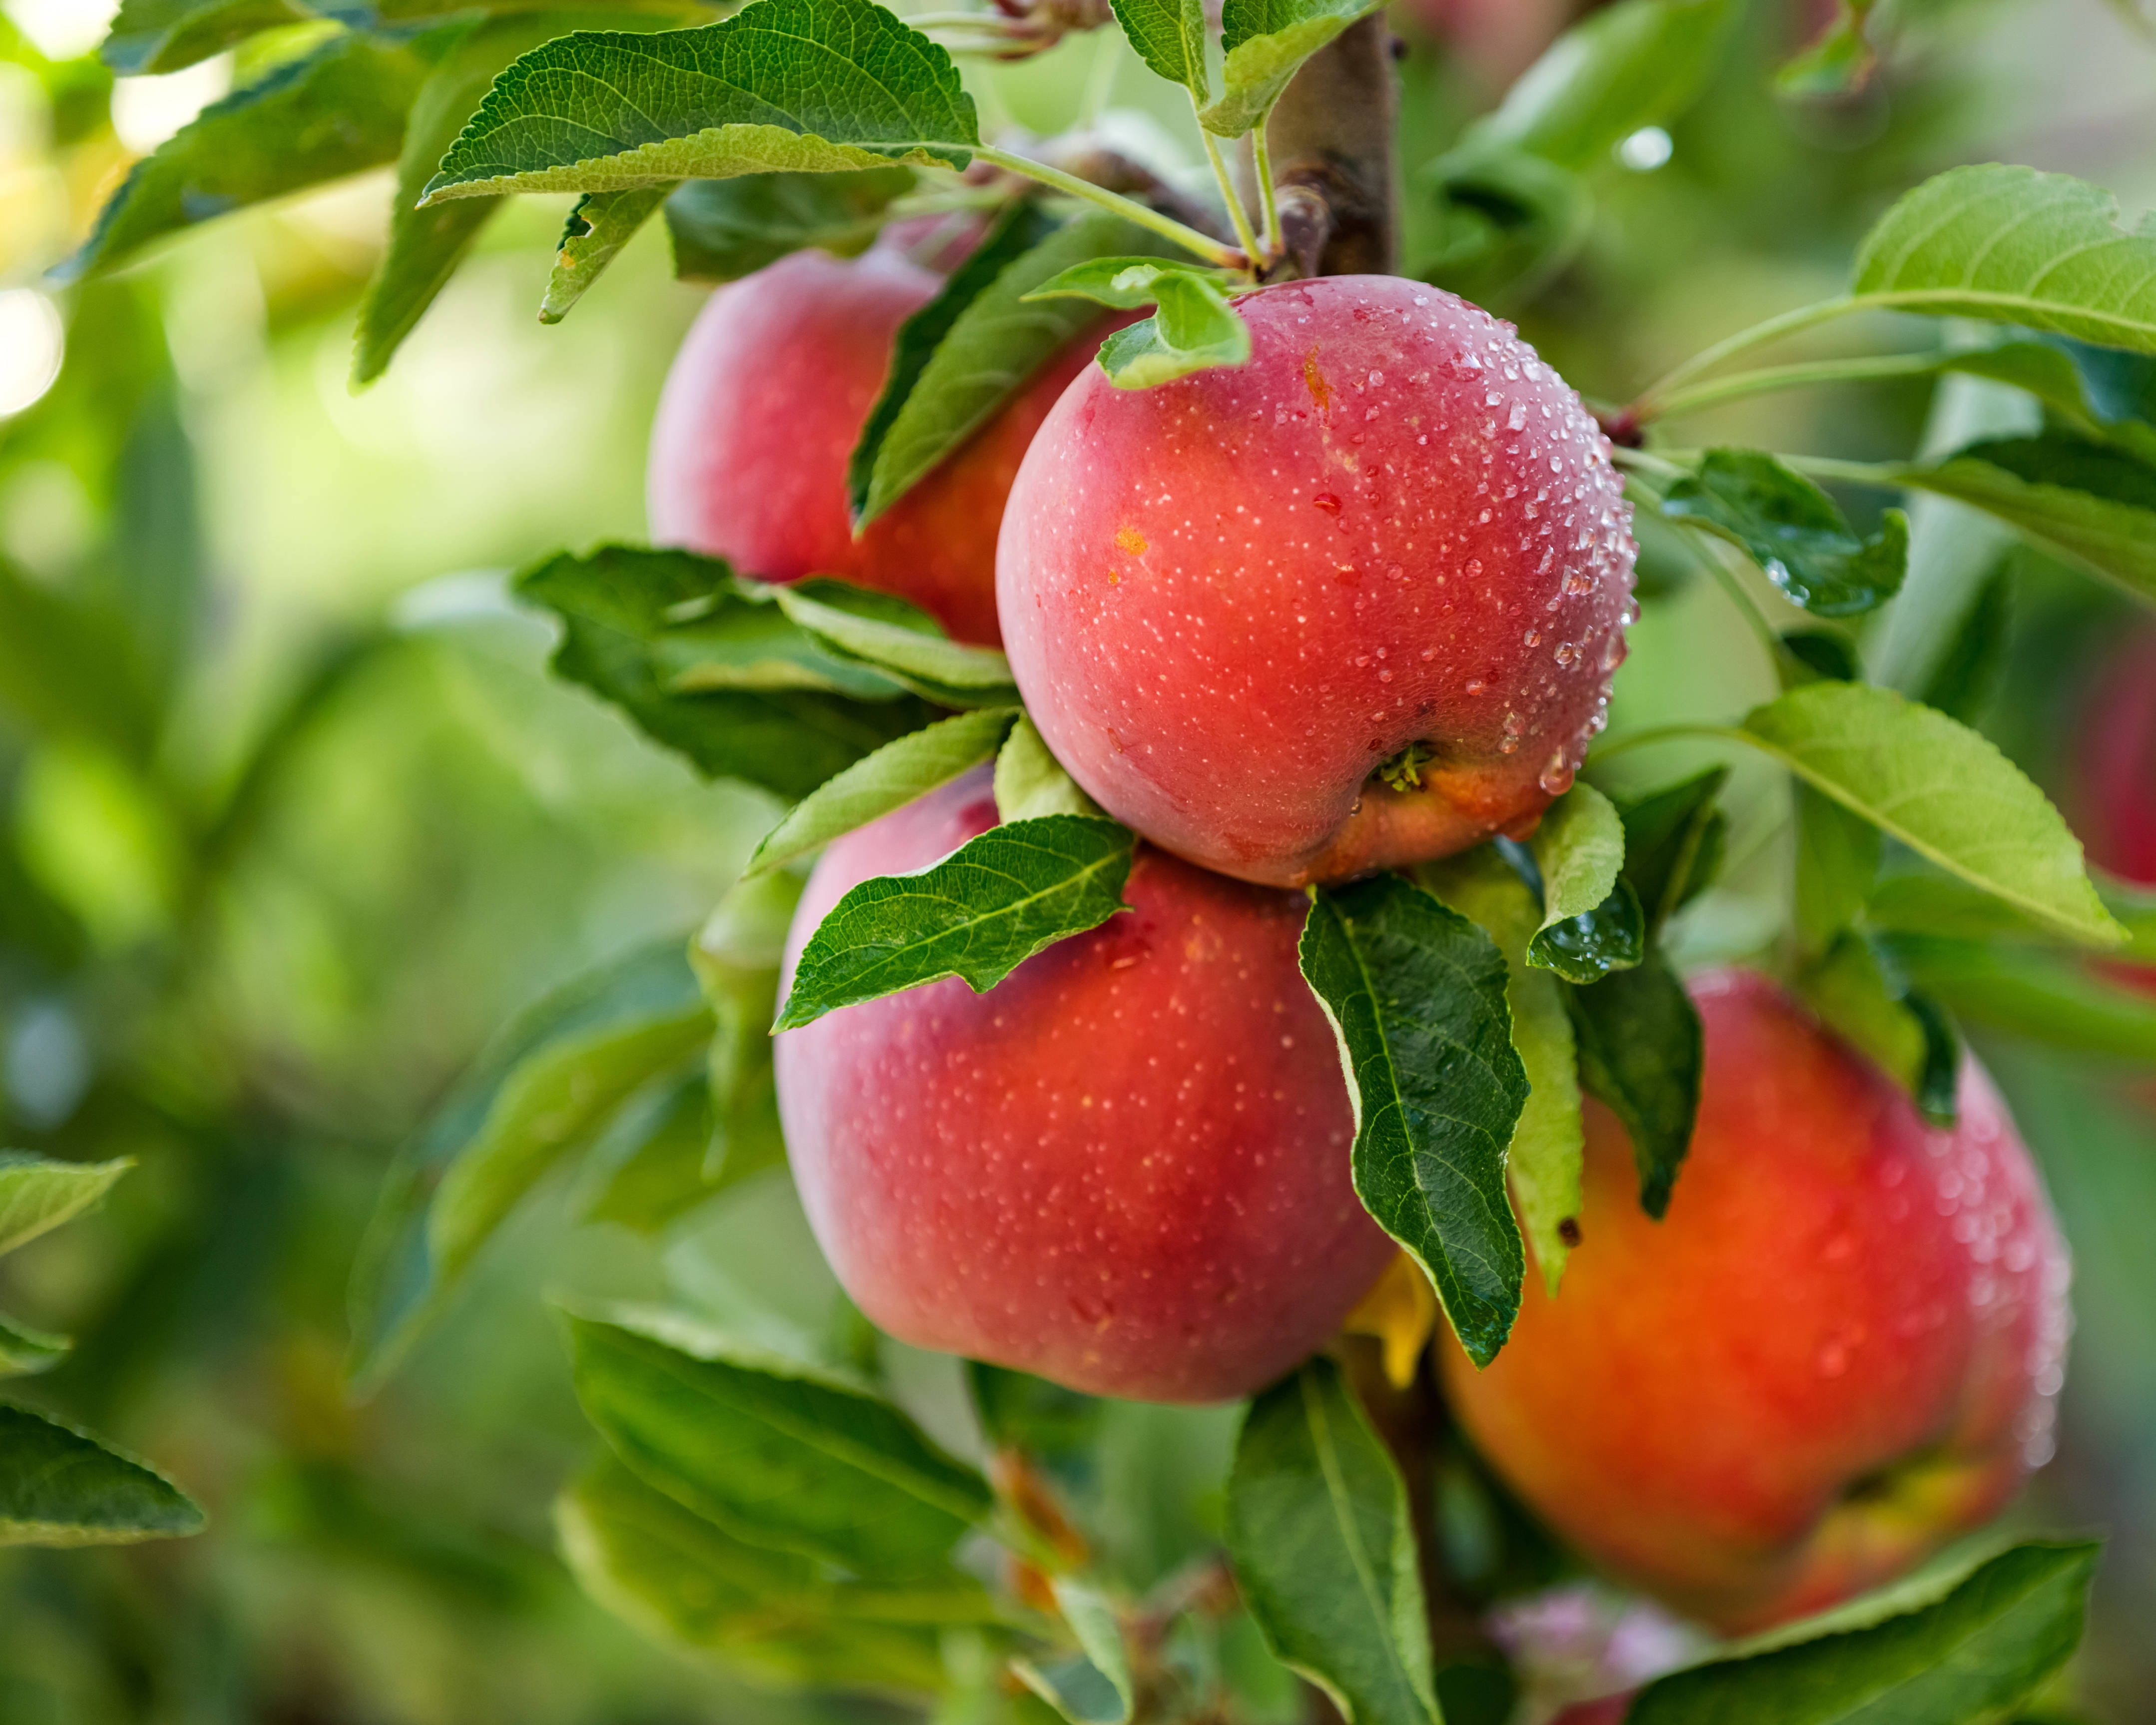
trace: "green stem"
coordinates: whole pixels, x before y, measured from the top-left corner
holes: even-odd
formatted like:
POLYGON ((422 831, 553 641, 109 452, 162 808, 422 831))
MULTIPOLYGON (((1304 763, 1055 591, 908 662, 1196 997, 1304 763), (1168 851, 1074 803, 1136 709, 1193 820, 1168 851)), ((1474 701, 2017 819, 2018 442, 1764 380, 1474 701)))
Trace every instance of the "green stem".
MULTIPOLYGON (((1899 465, 1856 462, 1830 457, 1770 451, 1774 460, 1810 477, 1890 490, 1906 489, 1911 483, 1911 474, 1899 465)), ((1657 451, 1656 457, 1683 471, 1697 464, 1707 452, 1695 449, 1672 449, 1657 451)))
POLYGON ((1659 452, 1617 446, 1611 451, 1613 461, 1620 467, 1634 470, 1645 476, 1671 480, 1685 476, 1688 470, 1659 452))
POLYGON ((1873 381, 1928 374, 1948 364, 1954 356, 1938 352, 1922 353, 1798 363, 1742 372, 1719 380, 1673 391, 1661 399, 1656 410, 1657 417, 1670 418, 1757 394, 1824 384, 1873 381))
POLYGON ((1262 258, 1268 267, 1278 258, 1281 245, 1281 228, 1276 188, 1271 167, 1268 131, 1271 111, 1269 107, 1253 129, 1253 167, 1260 193, 1262 227, 1262 258))
MULTIPOLYGON (((1199 121, 1199 134, 1238 240, 1251 267, 1255 269, 1264 255, 1214 133, 1204 127, 1201 116, 1199 121)), ((1197 111, 1197 97, 1194 92, 1192 98, 1194 116, 1197 111)))
POLYGON ((1661 413, 1664 398, 1685 383, 1712 369, 1733 356, 1840 317, 1861 307, 1861 301, 1846 296, 1799 307, 1737 332, 1712 345, 1664 375, 1640 394, 1634 405, 1635 416, 1643 420, 1661 413))
POLYGON ((1110 211, 1160 234, 1218 267, 1240 271, 1250 267, 1249 255, 1137 201, 1116 193, 1042 162, 985 145, 969 146, 975 157, 1110 211))

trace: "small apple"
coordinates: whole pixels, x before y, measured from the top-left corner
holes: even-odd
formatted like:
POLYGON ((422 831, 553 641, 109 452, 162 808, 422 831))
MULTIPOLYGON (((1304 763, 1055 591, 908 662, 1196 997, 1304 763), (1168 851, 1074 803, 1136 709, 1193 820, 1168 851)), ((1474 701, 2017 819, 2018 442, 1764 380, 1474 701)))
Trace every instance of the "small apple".
MULTIPOLYGON (((1141 845, 1126 893, 1129 910, 1035 955, 982 996, 954 978, 844 1009, 777 1038, 775 1079, 792 1165, 810 1222, 839 1280, 866 1316, 901 1341, 1023 1369, 1082 1391, 1158 1401, 1207 1403, 1254 1392, 1324 1343, 1395 1252, 1352 1189, 1353 1114, 1332 1033, 1297 968, 1304 899, 1220 878, 1141 845)), ((808 935, 845 892, 865 878, 923 869, 998 821, 985 768, 833 843, 806 885, 788 945, 787 978, 808 935)))
POLYGON ((1573 392, 1505 324, 1442 291, 1404 278, 1343 275, 1264 288, 1235 302, 1252 334, 1250 361, 1128 391, 1088 367, 1056 403, 1026 455, 1004 516, 997 582, 1007 651, 1031 713, 1057 757, 1098 803, 1152 842, 1204 866, 1260 883, 1295 886, 1449 854, 1499 833, 1523 837, 1572 778, 1602 719, 1632 609, 1630 514, 1603 435, 1573 392))
POLYGON ((903 596, 932 613, 960 641, 996 645, 994 545, 1005 499, 1029 442, 1051 405, 1098 346, 1083 339, 1055 358, 983 428, 855 538, 852 531, 845 476, 851 453, 884 384, 898 327, 937 293, 942 279, 891 249, 879 246, 851 260, 803 250, 716 292, 692 326, 665 381, 653 430, 646 490, 652 538, 728 559, 740 573, 775 583, 829 574, 903 596))
POLYGON ((1994 1091, 1973 1059, 1964 1064, 1957 1127, 1930 1127, 1891 1079, 1825 1032, 1769 981, 1725 972, 1691 985, 1707 1035, 1703 1092, 1695 1139, 1664 1222, 1642 1213, 1625 1132, 1599 1105, 1589 1105, 1582 1237, 1554 1300, 1529 1275, 1522 1316, 1505 1350, 1480 1372, 1455 1347, 1444 1351, 1447 1390, 1467 1430, 1502 1477, 1553 1527, 1607 1569, 1725 1632, 1745 1632, 1810 1613, 1887 1580, 1997 1512, 2030 1470, 2047 1459, 2069 1326, 2067 1259, 2035 1170, 1994 1091))

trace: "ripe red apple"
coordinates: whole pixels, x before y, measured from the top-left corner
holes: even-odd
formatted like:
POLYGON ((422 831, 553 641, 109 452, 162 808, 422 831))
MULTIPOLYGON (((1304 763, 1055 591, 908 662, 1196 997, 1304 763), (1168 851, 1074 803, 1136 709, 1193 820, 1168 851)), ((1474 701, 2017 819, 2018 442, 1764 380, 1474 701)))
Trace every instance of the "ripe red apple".
MULTIPOLYGON (((1256 1390, 1327 1341, 1396 1250, 1356 1199, 1349 1171, 1354 1121, 1332 1032, 1299 974, 1296 949, 1306 906, 1300 896, 1228 882, 1142 845, 1127 888, 1128 912, 1034 956, 983 996, 954 978, 842 1010, 777 1038, 775 1076, 792 1165, 811 1223, 839 1279, 865 1313, 900 1340, 1024 1369, 1081 1390, 1160 1401, 1207 1402, 1256 1390)), ((807 883, 789 944, 787 977, 807 936, 846 890, 867 877, 921 869, 997 822, 984 769, 834 843, 807 883)))
POLYGON ((1815 1611, 1902 1572, 1940 1543, 1992 1517, 2030 1470, 2046 1460, 2068 1330, 2067 1259, 2035 1171, 1990 1084, 1972 1060, 1964 1065, 1957 1128, 1931 1128, 1886 1074, 1828 1034, 1773 984, 1755 975, 1726 972, 1692 985, 1707 1033, 1704 1087, 1697 1134, 1665 1222, 1642 1214, 1625 1134, 1605 1110, 1589 1105, 1582 1238, 1554 1300, 1532 1274, 1511 1342, 1486 1371, 1448 1349, 1445 1383, 1464 1424, 1502 1475, 1554 1527, 1607 1568, 1721 1630, 1742 1632, 1815 1611))
POLYGON ((2075 823, 2093 862, 2124 879, 2156 885, 2156 626, 2136 630, 2102 662, 2086 701, 2075 748, 2075 823))
POLYGON ((1444 291, 1399 277, 1345 276, 1279 285, 1235 301, 1252 335, 1252 359, 1139 391, 1117 390, 1096 366, 1081 372, 1041 425, 1012 489, 997 560, 1005 645, 1031 713, 1058 758, 1101 805, 1155 842, 1202 865, 1254 882, 1290 886, 1451 853, 1499 832, 1524 837, 1571 779, 1602 718, 1631 611, 1630 518, 1604 437, 1573 391, 1504 324, 1444 291))
POLYGON ((851 529, 845 476, 850 456, 886 378, 898 327, 936 293, 942 278, 880 246, 850 261, 804 250, 716 292, 690 330, 665 384, 654 424, 648 471, 648 516, 653 540, 727 559, 740 573, 779 583, 824 574, 899 595, 927 609, 960 641, 997 645, 994 562, 998 524, 1020 460, 1042 418, 1098 343, 1081 341, 1055 358, 968 442, 855 538, 851 529))

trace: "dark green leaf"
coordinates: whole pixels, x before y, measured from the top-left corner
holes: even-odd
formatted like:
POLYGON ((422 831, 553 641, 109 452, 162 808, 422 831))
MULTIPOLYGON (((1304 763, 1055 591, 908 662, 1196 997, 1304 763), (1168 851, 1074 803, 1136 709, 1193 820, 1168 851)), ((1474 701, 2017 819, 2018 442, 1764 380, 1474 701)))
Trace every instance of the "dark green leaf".
POLYGON ((94 1163, 60 1161, 18 1152, 0 1152, 0 1254, 9 1252, 73 1218, 96 1202, 133 1164, 131 1157, 94 1163))
POLYGON ((30 1328, 0 1315, 0 1377, 33 1375, 47 1371, 64 1360, 74 1346, 70 1337, 30 1328))
POLYGON ((1263 120, 1301 66, 1358 21, 1377 10, 1383 0, 1226 0, 1223 7, 1224 91, 1220 99, 1204 108, 1199 118, 1207 130, 1225 137, 1238 137, 1263 120))
POLYGON ((197 1533, 206 1525, 202 1511, 165 1476, 85 1433, 19 1407, 0 1403, 0 1545, 77 1546, 131 1542, 197 1533))
POLYGON ((1883 937, 1881 947, 1912 985, 1935 997, 1958 1017, 1976 1024, 2087 1056, 2156 1063, 2156 1000, 2143 991, 2106 981, 2083 960, 2035 950, 1913 935, 1883 937))
POLYGON ((1315 893, 1301 945, 1301 970, 1338 1035, 1358 1124, 1353 1159, 1356 1190, 1372 1214, 1424 1267, 1464 1347, 1480 1364, 1496 1357, 1517 1315, 1524 1269, 1523 1245, 1505 1191, 1505 1154, 1527 1098, 1527 1079, 1512 1043, 1505 959, 1486 933, 1431 895, 1392 874, 1315 893))
POLYGON ((1892 1075, 1932 1122, 1950 1127, 1957 1118, 1961 1046, 1951 1022, 1934 1003, 1909 988, 1895 965, 1891 970, 1862 934, 1845 931, 1798 979, 1804 996, 1820 1018, 1892 1075))
POLYGON ((978 836, 932 868, 914 874, 866 880, 848 892, 819 925, 802 951, 790 993, 775 1028, 795 1029, 839 1008, 956 975, 978 993, 992 988, 1026 958, 1060 940, 1097 926, 1120 911, 1132 857, 1133 835, 1112 821, 1061 814, 1004 825, 978 836))
POLYGON ((1250 330, 1222 289, 1209 277, 1192 271, 1164 272, 1152 287, 1158 306, 1154 316, 1114 332, 1101 343, 1097 361, 1116 389, 1150 389, 1204 369, 1238 367, 1248 363, 1251 350, 1250 330))
POLYGON ((610 1458, 594 1465, 557 1501, 556 1520, 564 1557, 588 1593, 647 1631, 711 1654, 765 1681, 937 1692, 946 1681, 938 1640, 946 1625, 983 1621, 991 1611, 984 1590, 965 1578, 947 1578, 930 1587, 898 1587, 833 1578, 815 1559, 741 1542, 643 1482, 610 1458))
POLYGON ((1899 590, 1907 567, 1907 521, 1899 511, 1887 511, 1879 532, 1867 539, 1858 537, 1834 500, 1815 485, 1768 454, 1722 448, 1707 452, 1696 473, 1673 482, 1662 500, 1663 514, 1715 532, 1743 548, 1793 602, 1820 616, 1840 617, 1860 615, 1875 609, 1899 590))
POLYGON ((1029 199, 1013 208, 937 296, 901 327, 891 372, 850 460, 848 484, 857 527, 874 520, 983 425, 1045 364, 1100 318, 1083 302, 1059 303, 1033 299, 1036 289, 1091 257, 1168 248, 1168 243, 1108 212, 1091 210, 1056 226, 1029 199))
POLYGON ((961 713, 896 739, 846 769, 797 804, 760 842, 744 873, 755 875, 781 865, 901 807, 996 754, 1018 713, 1010 708, 988 708, 961 713))
POLYGON ((1783 657, 1779 667, 1784 688, 1813 681, 1861 682, 1861 669, 1854 645, 1845 636, 1826 629, 1802 628, 1781 631, 1779 639, 1783 657))
POLYGON ((542 324, 558 323, 665 199, 670 187, 662 183, 582 195, 568 216, 539 316, 542 324))
POLYGON ((1935 465, 1901 467, 1894 472, 1907 485, 1958 501, 1999 519, 2030 543, 2123 588, 2144 601, 2156 601, 2156 469, 2125 450, 2053 431, 2039 437, 1990 440, 1971 445, 1935 465))
POLYGON ((1061 1459, 1089 1448, 1098 1432, 1106 1405, 1098 1398, 1012 1369, 968 1359, 965 1365, 968 1388, 985 1436, 997 1448, 1017 1450, 1050 1460, 1061 1459))
POLYGON ((1210 90, 1206 56, 1206 22, 1203 0, 1111 0, 1114 13, 1132 46, 1153 73, 1188 90, 1195 103, 1201 105, 1209 100, 1210 90))
POLYGON ((2067 937, 2097 945, 2116 945, 2123 936, 2086 875, 2079 844, 2041 791, 1986 739, 1939 713, 1870 685, 1820 682, 1794 689, 1746 716, 1743 734, 1789 765, 1806 782, 1936 863, 1990 891, 2067 937))
POLYGON ((1637 892, 1650 932, 1658 931, 1672 914, 1707 888, 1718 871, 1726 842, 1727 820, 1716 804, 1728 776, 1728 768, 1717 765, 1674 785, 1618 804, 1625 833, 1625 875, 1637 892))
POLYGON ((1658 950, 1651 947, 1640 966, 1614 973, 1589 986, 1568 990, 1566 999, 1576 1032, 1581 1084, 1614 1112, 1627 1130, 1640 1177, 1641 1208, 1652 1218, 1664 1215, 1697 1120, 1703 1060, 1703 1034, 1698 1015, 1681 981, 1658 950))
POLYGON ((552 1166, 594 1141, 625 1103, 648 1083, 674 1070, 711 1035, 711 1020, 679 941, 654 945, 569 983, 536 1005, 509 1027, 432 1118, 402 1147, 388 1173, 353 1274, 354 1376, 366 1384, 378 1383, 439 1310, 495 1229, 552 1166))
POLYGON ((940 705, 964 708, 1015 706, 1019 703, 1007 657, 997 649, 952 641, 928 613, 892 595, 819 579, 768 590, 782 612, 825 651, 843 661, 860 665, 940 705))
POLYGON ((105 206, 89 240, 59 273, 69 280, 116 265, 154 239, 223 214, 397 159, 408 114, 422 86, 427 68, 410 49, 359 34, 342 34, 204 109, 199 116, 134 167, 105 206))
POLYGON ((666 199, 665 213, 674 250, 675 274, 682 279, 723 282, 739 280, 798 250, 814 246, 840 256, 854 256, 872 244, 886 221, 889 204, 913 189, 916 177, 910 168, 891 167, 831 173, 769 173, 742 175, 726 180, 690 180, 677 187, 666 199))
POLYGON ((1428 1627, 1409 1496, 1399 1472, 1332 1361, 1321 1355, 1255 1399, 1239 1435, 1229 1486, 1227 1545, 1244 1599, 1276 1655, 1326 1690, 1344 1717, 1360 1725, 1433 1725, 1436 1718, 1428 1627))
POLYGON ((1547 926, 1537 933, 1528 948, 1526 962, 1537 968, 1550 971, 1572 984, 1591 984, 1614 971, 1635 967, 1644 958, 1645 944, 1645 914, 1630 883, 1620 880, 1607 898, 1594 909, 1547 926))
POLYGON ((2087 1588, 2099 1548, 2095 1543, 2030 1543, 1994 1557, 1936 1602, 1859 1626, 1821 1634, 1802 1624, 1774 1638, 1784 1644, 1731 1655, 1663 1677, 1643 1690, 1625 1716, 1629 1725, 1706 1725, 1741 1719, 1748 1725, 1958 1725, 1992 1715, 2028 1694, 2062 1664, 2081 1638, 2087 1588))
POLYGON ((1861 300, 1904 310, 2015 324, 2144 353, 2156 353, 2156 234, 2129 234, 2118 225, 2118 202, 2112 193, 2076 179, 2021 167, 1988 164, 1951 168, 1905 194, 1868 234, 1856 260, 1851 291, 1861 300))
POLYGON ((1808 955, 1823 955, 1859 919, 1876 876, 1882 849, 1878 828, 1800 780, 1794 786, 1797 821, 1794 887, 1794 924, 1799 945, 1808 955))
POLYGON ((588 31, 557 39, 523 56, 502 74, 426 189, 430 199, 506 192, 605 191, 682 179, 782 171, 843 172, 901 162, 964 167, 978 137, 974 110, 947 52, 870 0, 754 0, 738 13, 707 27, 641 36, 588 31))
POLYGON ((862 756, 928 722, 930 712, 889 678, 827 651, 780 611, 769 589, 737 581, 722 564, 682 553, 608 545, 583 558, 562 553, 519 577, 519 594, 558 613, 566 626, 553 669, 619 707, 649 736, 685 755, 709 776, 740 778, 790 799, 805 796, 862 756))
POLYGON ((993 790, 1001 820, 1009 822, 1057 814, 1101 816, 1102 812, 1055 758, 1029 717, 1021 711, 1017 723, 996 757, 993 790))
POLYGON ((947 1558, 957 1540, 993 1507, 992 1495, 978 1474, 942 1452, 899 1409, 853 1382, 659 1319, 639 1327, 572 1316, 568 1319, 578 1400, 616 1454, 639 1478, 741 1541, 836 1563, 864 1578, 951 1575, 947 1558))
POLYGON ((126 75, 169 73, 192 65, 260 32, 312 19, 316 14, 291 0, 123 0, 99 54, 115 72, 126 75))
POLYGON ((1973 728, 1989 708, 2003 673, 2012 626, 2012 588, 2004 564, 1989 577, 1917 696, 1921 703, 1973 728))
POLYGON ((1625 138, 1644 126, 1667 124, 1684 111, 1707 85, 1741 9, 1730 0, 1618 0, 1569 30, 1515 84, 1499 108, 1470 131, 1467 145, 1481 152, 1500 147, 1531 155, 1561 167, 1578 170, 1599 165, 1625 138))
POLYGON ((1939 356, 1939 369, 1986 378, 2030 392, 2040 400, 2051 420, 2087 440, 2112 443, 2147 463, 2156 464, 2156 361, 2148 355, 2089 344, 2063 336, 2052 335, 1981 348, 1947 350, 1939 356))

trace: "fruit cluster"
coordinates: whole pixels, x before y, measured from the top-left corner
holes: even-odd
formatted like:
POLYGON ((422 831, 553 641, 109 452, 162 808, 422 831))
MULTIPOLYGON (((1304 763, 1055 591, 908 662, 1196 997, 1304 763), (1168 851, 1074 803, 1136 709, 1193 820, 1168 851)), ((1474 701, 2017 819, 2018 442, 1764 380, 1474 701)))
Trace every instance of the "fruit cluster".
MULTIPOLYGON (((772 583, 833 574, 917 603, 962 641, 1004 646, 1032 726, 1090 801, 1140 835, 1120 914, 1027 959, 983 994, 954 976, 844 1007, 778 1036, 775 1074, 793 1172, 819 1239, 851 1298, 891 1335, 1107 1394, 1194 1403, 1250 1394, 1323 1346, 1399 1255, 1349 1177, 1358 1119, 1333 1026, 1297 966, 1310 888, 1530 837, 1599 731, 1633 611, 1630 512, 1603 434, 1573 392, 1504 323, 1435 288, 1380 275, 1291 281, 1240 296, 1249 358, 1133 390, 1091 363, 1106 322, 1040 369, 968 442, 855 536, 846 471, 903 321, 934 295, 937 278, 886 243, 849 262, 807 250, 721 291, 702 313, 666 385, 649 469, 654 534, 772 583)), ((1744 1630, 1811 1610, 1896 1574, 1947 1537, 1987 1519, 2046 1453, 2066 1331, 2064 1253, 2024 1147, 1980 1072, 1964 1066, 1957 1124, 1930 1124, 1901 1087, 1758 974, 1695 978, 1705 1053, 1697 1130, 1666 1217, 1642 1213, 1625 1125, 1589 1100, 1584 1193, 1561 1298, 1535 1286, 1494 1364, 1438 1350, 1455 1413, 1512 1489, 1584 1552, 1707 1622, 1744 1630)), ((996 790, 983 767, 829 844, 799 901, 787 972, 828 914, 864 881, 923 872, 999 822, 996 790)))

